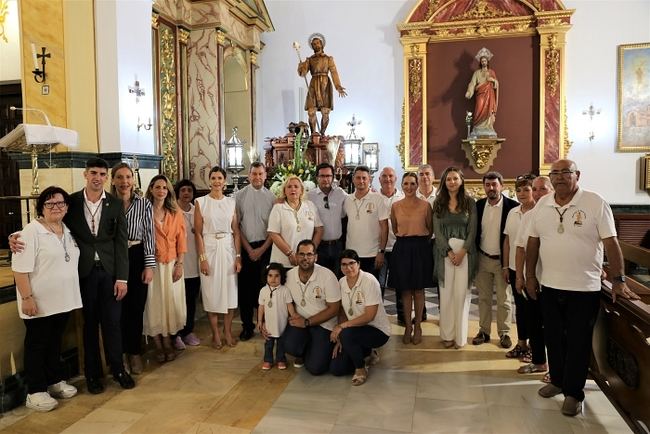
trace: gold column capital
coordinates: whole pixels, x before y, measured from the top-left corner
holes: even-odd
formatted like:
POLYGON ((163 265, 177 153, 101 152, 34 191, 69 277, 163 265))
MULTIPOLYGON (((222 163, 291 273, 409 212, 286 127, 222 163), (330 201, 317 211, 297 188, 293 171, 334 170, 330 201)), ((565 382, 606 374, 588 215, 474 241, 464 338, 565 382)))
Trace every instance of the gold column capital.
POLYGON ((217 29, 216 32, 215 36, 217 44, 222 46, 225 45, 226 35, 225 31, 221 29, 217 29))
POLYGON ((152 28, 157 29, 158 29, 158 24, 159 14, 155 12, 152 12, 151 20, 151 24, 152 28))
POLYGON ((187 44, 188 38, 189 40, 190 32, 187 30, 182 28, 178 28, 178 37, 179 43, 183 44, 187 44))

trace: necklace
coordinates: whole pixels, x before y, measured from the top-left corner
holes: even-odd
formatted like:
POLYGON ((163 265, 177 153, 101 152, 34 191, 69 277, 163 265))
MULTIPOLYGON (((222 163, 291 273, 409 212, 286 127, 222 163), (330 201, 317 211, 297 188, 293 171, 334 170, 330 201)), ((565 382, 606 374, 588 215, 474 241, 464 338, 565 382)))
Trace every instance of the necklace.
POLYGON ((361 276, 358 276, 358 277, 357 281, 352 289, 352 293, 349 296, 349 307, 348 312, 349 316, 348 319, 354 315, 353 304, 354 297, 359 288, 360 284, 361 276))
POLYGON ((295 208, 290 204, 292 203, 287 202, 294 216, 294 217, 296 224, 296 230, 297 232, 301 232, 301 226, 300 221, 298 215, 298 210, 300 209, 301 205, 301 201, 299 201, 298 204, 297 208, 295 208))
POLYGON ((360 220, 360 211, 363 206, 363 203, 365 198, 366 197, 360 199, 360 200, 355 198, 354 201, 356 202, 354 203, 356 210, 356 214, 355 218, 356 220, 360 220), (357 200, 359 200, 359 205, 356 204, 357 200))
POLYGON ((97 235, 95 221, 95 217, 97 214, 101 206, 102 202, 102 200, 99 201, 97 205, 94 209, 94 211, 91 211, 87 200, 84 200, 84 205, 88 211, 91 217, 91 232, 93 235, 97 235))
POLYGON ((269 287, 270 293, 270 297, 267 305, 270 309, 273 305, 272 300, 273 294, 278 288, 279 287, 273 288, 271 288, 271 287, 267 285, 269 287))
POLYGON ((300 304, 302 307, 306 306, 306 304, 305 295, 309 286, 309 281, 304 284, 299 280, 298 282, 300 286, 301 295, 301 299, 300 304))
POLYGON ((563 212, 562 210, 561 214, 558 208, 554 208, 558 214, 560 218, 560 222, 557 229, 557 232, 560 234, 564 233, 563 217, 569 208, 566 208, 563 212))
MULTIPOLYGON (((60 239, 60 242, 62 242, 65 254, 64 258, 66 262, 70 262, 70 256, 67 250, 67 245, 65 233, 63 229, 63 227, 61 227, 62 237, 62 241, 60 239)), ((57 233, 55 230, 45 219, 42 219, 38 221, 40 221, 45 224, 52 233, 53 233, 56 237, 57 233)))

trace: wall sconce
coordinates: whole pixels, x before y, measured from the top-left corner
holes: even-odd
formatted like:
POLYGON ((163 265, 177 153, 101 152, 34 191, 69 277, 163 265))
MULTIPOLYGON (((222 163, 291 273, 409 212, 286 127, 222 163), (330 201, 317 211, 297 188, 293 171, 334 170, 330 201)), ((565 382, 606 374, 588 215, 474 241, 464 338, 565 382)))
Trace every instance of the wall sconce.
POLYGON ((140 121, 140 117, 138 115, 137 126, 137 131, 141 131, 139 130, 142 128, 147 131, 151 130, 152 126, 151 118, 148 119, 148 123, 144 124, 146 123, 140 121))
POLYGON ((46 48, 41 46, 41 54, 37 54, 36 47, 34 43, 32 43, 31 46, 34 68, 32 72, 34 74, 34 78, 37 83, 44 83, 46 79, 45 67, 46 65, 46 58, 51 58, 51 54, 46 52, 46 48), (41 64, 39 69, 38 59, 41 59, 41 64))
POLYGON ((370 169, 371 174, 374 174, 378 169, 378 151, 379 153, 378 143, 363 143, 362 147, 363 153, 363 157, 364 165, 370 169))
POLYGON ((129 91, 129 93, 137 95, 136 96, 136 103, 138 103, 140 97, 145 95, 145 89, 139 85, 139 81, 135 79, 134 85, 128 87, 129 91))
POLYGON ((234 191, 238 190, 239 173, 244 169, 243 161, 244 143, 237 137, 238 128, 234 127, 232 130, 232 136, 228 141, 224 143, 225 147, 226 161, 226 170, 233 173, 233 181, 235 185, 234 191))
POLYGON ((364 137, 358 138, 355 131, 356 126, 361 124, 361 121, 357 121, 354 114, 353 115, 352 120, 346 123, 350 128, 350 132, 347 138, 345 138, 343 142, 344 158, 343 166, 351 170, 361 164, 363 155, 362 150, 362 142, 364 137))
POLYGON ((592 142, 595 138, 595 134, 593 128, 593 120, 594 116, 598 115, 601 113, 601 109, 595 109, 592 102, 586 110, 583 110, 582 114, 584 115, 588 115, 589 117, 590 129, 588 137, 589 141, 592 142))

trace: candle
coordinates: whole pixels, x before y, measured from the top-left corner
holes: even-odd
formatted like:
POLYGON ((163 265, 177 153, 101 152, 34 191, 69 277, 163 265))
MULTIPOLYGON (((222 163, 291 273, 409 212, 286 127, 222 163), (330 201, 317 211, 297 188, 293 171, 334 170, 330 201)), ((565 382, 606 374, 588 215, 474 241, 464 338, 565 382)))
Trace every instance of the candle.
POLYGON ((34 69, 35 71, 39 70, 37 58, 36 48, 34 43, 31 43, 32 57, 33 57, 34 69))

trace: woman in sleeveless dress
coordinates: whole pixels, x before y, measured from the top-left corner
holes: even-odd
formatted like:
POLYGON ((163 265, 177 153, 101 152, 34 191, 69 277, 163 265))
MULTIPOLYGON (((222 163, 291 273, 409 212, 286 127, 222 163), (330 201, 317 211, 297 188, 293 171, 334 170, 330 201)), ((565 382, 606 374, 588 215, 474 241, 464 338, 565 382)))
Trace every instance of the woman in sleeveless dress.
POLYGON ((237 274, 241 270, 240 239, 240 234, 235 206, 235 199, 223 195, 226 185, 226 173, 224 169, 216 166, 211 169, 209 176, 211 190, 209 194, 195 200, 195 218, 194 227, 201 274, 201 291, 204 308, 208 315, 212 331, 212 346, 216 349, 220 349, 222 345, 219 327, 219 314, 224 315, 224 333, 227 345, 233 347, 236 343, 232 335, 232 324, 234 313, 238 303, 237 292, 237 274))

